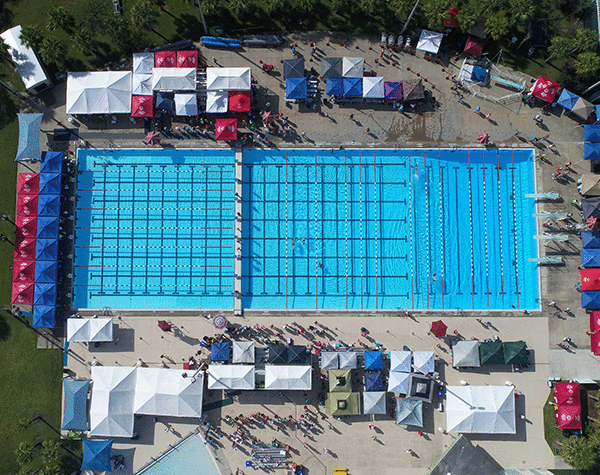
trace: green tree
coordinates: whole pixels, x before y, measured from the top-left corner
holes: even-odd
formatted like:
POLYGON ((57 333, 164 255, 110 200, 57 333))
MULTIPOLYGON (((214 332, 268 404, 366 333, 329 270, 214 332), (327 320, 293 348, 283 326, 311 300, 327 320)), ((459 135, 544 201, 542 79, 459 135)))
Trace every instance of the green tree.
POLYGON ((57 464, 59 458, 61 446, 59 442, 53 439, 49 439, 44 441, 42 445, 42 461, 48 466, 53 466, 57 464))
POLYGON ((594 30, 588 29, 578 29, 575 34, 573 41, 573 45, 577 51, 594 52, 598 51, 598 32, 594 30))
POLYGON ((47 28, 51 31, 55 31, 60 28, 65 30, 69 30, 72 28, 74 21, 73 16, 62 6, 52 8, 48 13, 47 28))
MULTIPOLYGON (((89 29, 85 28, 79 28, 76 33, 72 37, 73 43, 76 48, 82 53, 94 53, 95 49, 95 38, 93 34, 89 29)), ((117 38, 113 37, 116 42, 117 38)))
POLYGON ((430 2, 425 4, 425 14, 429 28, 434 30, 441 28, 443 20, 447 19, 449 6, 450 4, 448 0, 434 0, 430 2))
POLYGON ((164 0, 147 0, 151 3, 162 10, 164 10, 166 3, 166 1, 164 0))
POLYGON ((600 57, 598 54, 591 52, 582 52, 578 57, 575 64, 576 73, 579 75, 584 76, 590 75, 596 72, 600 69, 600 57))
POLYGON ((232 11, 237 15, 244 15, 249 11, 252 4, 251 0, 229 0, 229 6, 232 11))
POLYGON ((32 443, 25 441, 26 442, 21 442, 17 448, 15 453, 17 462, 19 465, 23 465, 27 464, 33 460, 34 451, 34 447, 32 443))
POLYGON ((27 46, 35 50, 36 50, 40 47, 43 40, 43 35, 41 30, 38 26, 32 25, 23 25, 21 29, 20 40, 27 46))
POLYGON ((479 16, 478 12, 475 11, 472 6, 467 5, 460 9, 456 17, 456 20, 459 26, 459 28, 462 32, 466 33, 476 26, 479 16))
POLYGON ((132 8, 131 12, 132 16, 132 21, 135 27, 154 31, 154 25, 156 24, 159 14, 155 6, 152 4, 145 0, 139 0, 132 8))
POLYGON ((31 423, 31 421, 27 418, 23 418, 19 419, 16 425, 16 430, 20 432, 25 432, 29 427, 31 423))
POLYGON ((378 10, 381 5, 381 1, 379 0, 360 0, 359 4, 362 11, 364 11, 367 15, 371 16, 374 12, 378 10))
POLYGON ((527 25, 535 13, 535 5, 533 0, 508 0, 508 4, 504 10, 510 13, 509 18, 509 23, 513 26, 527 25))
POLYGON ((115 16, 109 9, 109 2, 106 2, 94 0, 85 0, 77 18, 78 29, 85 28, 94 34, 104 32, 108 19, 115 16))
POLYGON ((39 51, 43 61, 48 64, 53 63, 60 67, 63 63, 66 55, 67 49, 66 45, 61 39, 52 37, 46 37, 43 41, 39 51))
POLYGON ((549 57, 550 60, 555 60, 560 61, 564 60, 570 56, 573 50, 573 44, 572 40, 566 37, 562 36, 556 36, 552 38, 550 46, 548 47, 549 57))
POLYGON ((598 450, 599 448, 598 444, 584 437, 570 436, 562 445, 561 455, 565 461, 567 463, 577 470, 591 470, 598 462, 599 454, 598 450))
POLYGON ((486 20, 485 31, 491 36, 494 41, 497 41, 501 38, 508 34, 509 30, 509 22, 504 12, 495 15, 491 16, 486 20))
POLYGON ((61 470, 58 464, 53 464, 47 466, 43 468, 38 472, 37 471, 37 475, 62 475, 63 472, 61 470))
POLYGON ((413 7, 415 2, 412 0, 391 0, 390 4, 392 8, 395 12, 396 16, 400 18, 403 17, 407 17, 410 13, 413 7))
POLYGON ((311 12, 316 4, 316 0, 296 0, 296 5, 299 10, 307 12, 311 12))
POLYGON ((200 3, 204 14, 208 16, 216 14, 219 8, 220 4, 219 5, 219 0, 201 0, 200 3))
POLYGON ((286 4, 286 0, 267 0, 266 4, 266 8, 267 12, 272 13, 278 11, 280 12, 284 10, 286 4))
POLYGON ((107 31, 113 40, 113 43, 122 55, 127 55, 131 53, 136 49, 136 34, 132 31, 129 23, 121 16, 114 15, 107 23, 106 27, 107 31))

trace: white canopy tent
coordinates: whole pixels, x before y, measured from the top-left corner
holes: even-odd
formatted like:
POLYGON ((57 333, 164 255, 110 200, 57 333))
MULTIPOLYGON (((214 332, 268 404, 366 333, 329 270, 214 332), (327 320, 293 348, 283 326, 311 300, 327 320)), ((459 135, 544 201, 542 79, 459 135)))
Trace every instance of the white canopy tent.
POLYGON ((96 72, 80 72, 68 73, 67 82, 66 114, 106 114, 131 113, 132 79, 132 73, 128 71, 98 71, 96 72))
POLYGON ((197 101, 197 97, 195 93, 187 93, 185 94, 175 94, 175 108, 177 116, 192 116, 198 114, 197 101))
POLYGON ((136 389, 133 408, 134 414, 141 414, 182 417, 201 417, 202 413, 203 383, 204 379, 202 371, 195 378, 190 371, 160 368, 145 368, 139 367, 137 371, 136 389), (182 376, 187 373, 187 377, 182 376))
POLYGON ((250 68, 207 68, 206 72, 207 90, 209 91, 220 90, 224 91, 235 90, 251 90, 251 72, 250 68))
POLYGON ((422 30, 416 49, 434 54, 437 54, 441 44, 443 38, 443 34, 427 30, 422 30))
POLYGON ((148 52, 150 53, 133 53, 133 74, 151 74, 155 64, 154 53, 148 52))
POLYGON ((339 369, 356 369, 358 366, 358 360, 357 353, 353 352, 340 352, 338 356, 339 360, 339 369))
POLYGON ((413 351, 413 366, 416 371, 426 374, 431 373, 435 371, 434 356, 434 351, 413 351))
POLYGON ((224 113, 228 112, 228 91, 207 91, 206 112, 209 113, 224 113))
POLYGON ((136 382, 136 368, 92 366, 91 371, 92 386, 90 408, 90 425, 89 436, 110 437, 133 437, 134 416, 133 407, 136 382))
POLYGON ((153 95, 152 86, 152 74, 142 74, 134 73, 132 77, 132 94, 137 95, 153 95))
POLYGON ((458 341, 453 341, 452 346, 453 367, 480 367, 479 341, 475 340, 460 340, 458 341))
POLYGON ((232 341, 233 350, 232 361, 234 363, 248 363, 253 364, 255 361, 255 343, 252 341, 232 341))
POLYGON ((208 370, 208 389, 230 389, 255 390, 255 367, 250 365, 232 365, 210 364, 208 370))
POLYGON ((363 98, 383 99, 385 97, 384 90, 384 77, 363 77, 363 98))
POLYGON ((196 68, 153 68, 152 72, 153 76, 152 81, 152 89, 155 91, 196 91, 196 68))
POLYGON ((328 351, 324 351, 326 352, 321 352, 320 357, 320 365, 322 369, 339 369, 339 361, 338 352, 328 351))
POLYGON ((89 319, 79 318, 69 318, 67 321, 67 341, 72 342, 102 342, 113 341, 113 318, 93 318, 89 319))
POLYGON ((312 366, 300 366, 296 365, 292 366, 276 365, 265 365, 265 389, 272 390, 310 390, 312 386, 312 366))
POLYGON ((390 361, 390 372, 401 372, 410 373, 412 370, 411 362, 412 364, 412 353, 409 351, 389 351, 390 361))
POLYGON ((409 389, 409 380, 410 374, 402 372, 390 372, 388 380, 388 392, 394 392, 402 394, 407 394, 409 389))
POLYGON ((447 399, 446 408, 447 432, 499 434, 516 434, 515 401, 513 386, 448 386, 446 394, 447 399))
POLYGON ((3 32, 0 36, 4 41, 8 48, 8 52, 26 88, 31 89, 41 84, 51 84, 34 51, 22 43, 20 38, 21 30, 21 26, 19 25, 3 32))
POLYGON ((352 57, 342 57, 342 78, 363 78, 364 68, 364 58, 352 57))
POLYGON ((370 392, 363 392, 363 414, 386 414, 386 391, 372 391, 370 392))

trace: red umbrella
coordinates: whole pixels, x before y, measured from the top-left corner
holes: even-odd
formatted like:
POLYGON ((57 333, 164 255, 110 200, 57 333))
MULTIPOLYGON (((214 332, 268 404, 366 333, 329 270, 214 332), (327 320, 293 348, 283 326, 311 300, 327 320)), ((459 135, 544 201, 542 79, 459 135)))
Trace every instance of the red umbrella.
POLYGON ((488 133, 483 132, 478 135, 478 141, 479 143, 487 145, 489 142, 490 137, 488 133))
POLYGON ((150 131, 146 136, 146 142, 150 145, 159 144, 161 139, 160 140, 160 135, 159 133, 155 131, 150 131))
POLYGON ((586 224, 589 229, 592 230, 596 229, 598 226, 598 220, 596 217, 592 216, 591 216, 586 220, 586 224))
POLYGON ((434 321, 431 325, 430 332, 434 335, 439 338, 443 337, 446 335, 447 325, 442 322, 444 321, 439 320, 438 321, 434 321))
POLYGON ((262 115, 263 124, 266 125, 267 125, 273 122, 274 118, 274 117, 271 111, 265 111, 262 115))
POLYGON ((171 331, 171 326, 167 321, 161 320, 163 321, 158 321, 158 325, 161 330, 166 331, 171 331))
POLYGON ((216 140, 237 140, 237 119, 226 118, 224 119, 217 119, 215 122, 215 136, 216 140))
POLYGON ((14 261, 13 268, 13 282, 18 283, 33 283, 35 276, 35 260, 24 260, 22 261, 14 261))

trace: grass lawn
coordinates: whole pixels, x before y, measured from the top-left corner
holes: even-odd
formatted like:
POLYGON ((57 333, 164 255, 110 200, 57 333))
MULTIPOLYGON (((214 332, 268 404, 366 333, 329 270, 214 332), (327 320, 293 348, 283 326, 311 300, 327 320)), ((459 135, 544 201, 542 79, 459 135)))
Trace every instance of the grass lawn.
POLYGON ((553 395, 551 390, 543 409, 544 419, 544 435, 547 443, 555 455, 559 455, 559 452, 554 445, 555 441, 563 441, 564 439, 561 428, 560 430, 555 423, 554 412, 554 405, 549 404, 549 402, 553 401, 553 395))

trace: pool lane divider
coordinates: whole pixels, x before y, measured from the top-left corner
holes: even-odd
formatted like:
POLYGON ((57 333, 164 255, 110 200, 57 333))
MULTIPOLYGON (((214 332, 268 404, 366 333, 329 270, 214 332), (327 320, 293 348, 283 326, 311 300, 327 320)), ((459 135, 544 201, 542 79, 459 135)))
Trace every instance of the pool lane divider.
POLYGON ((359 214, 360 230, 360 244, 361 242, 360 251, 360 260, 361 264, 360 268, 361 276, 361 309, 364 309, 363 302, 363 297, 364 293, 363 286, 363 213, 362 190, 362 160, 361 151, 359 151, 359 198, 360 210, 359 214))
POLYGON ((414 309, 414 253, 413 249, 414 241, 413 231, 414 233, 413 212, 414 214, 413 205, 412 175, 411 153, 409 150, 408 155, 408 172, 409 194, 409 212, 410 220, 409 218, 410 228, 410 259, 411 287, 411 308, 414 309))
POLYGON ((444 280, 445 262, 444 255, 445 251, 444 246, 444 227, 443 222, 444 218, 443 205, 443 195, 442 186, 443 182, 442 178, 441 157, 441 153, 442 152, 438 151, 438 162, 439 200, 440 222, 440 240, 441 262, 440 276, 442 308, 443 311, 444 307, 444 280))
POLYGON ((378 307, 378 225, 377 202, 377 172, 376 153, 374 150, 374 212, 375 234, 375 277, 376 299, 376 310, 378 307))
MULTIPOLYGON (((427 168, 426 153, 425 150, 423 154, 424 162, 424 176, 425 180, 424 184, 425 190, 425 194, 426 220, 428 231, 428 238, 430 237, 429 232, 430 219, 429 200, 429 196, 428 177, 427 168)), ((427 246, 427 310, 430 306, 430 289, 431 259, 431 239, 428 239, 427 246)))
POLYGON ((344 151, 344 183, 345 205, 345 269, 346 277, 345 275, 346 289, 346 309, 348 309, 348 299, 349 301, 348 292, 348 199, 347 176, 347 153, 348 152, 344 151))
POLYGON ((488 236, 487 213, 487 202, 486 183, 485 174, 486 176, 485 157, 485 149, 482 153, 483 189, 483 199, 484 221, 484 241, 485 245, 486 267, 486 289, 487 305, 489 310, 490 305, 490 301, 489 282, 489 269, 488 246, 488 236))
POLYGON ((497 149, 497 171, 498 193, 498 199, 499 221, 499 240, 500 262, 501 266, 500 270, 501 278, 501 288, 502 302, 503 308, 505 304, 504 277, 503 248, 503 242, 502 238, 503 234, 502 219, 502 210, 501 189, 500 170, 499 149, 497 149))
POLYGON ((471 171, 470 150, 468 150, 468 170, 469 192, 469 206, 470 228, 470 251, 471 259, 472 293, 472 308, 475 309, 474 294, 475 296, 474 271, 474 254, 473 247, 474 243, 473 234, 473 216, 472 193, 472 180, 471 171))
POLYGON ((515 208, 516 196, 515 169, 514 158, 514 148, 512 151, 512 185, 513 217, 513 227, 514 231, 513 233, 515 257, 515 268, 516 284, 517 304, 517 308, 520 308, 519 278, 518 277, 519 272, 518 263, 518 253, 517 232, 516 234, 517 227, 516 206, 515 208))
POLYGON ((318 215, 317 211, 318 207, 318 194, 317 190, 318 182, 318 172, 317 155, 317 151, 315 151, 315 194, 314 198, 315 202, 315 285, 316 283, 315 289, 316 309, 318 309, 318 288, 319 280, 318 271, 319 267, 318 254, 318 215))
POLYGON ((286 251, 285 260, 285 278, 286 300, 286 309, 288 309, 288 254, 289 236, 288 225, 289 221, 288 214, 288 208, 289 204, 288 199, 288 153, 286 150, 285 155, 285 185, 286 215, 286 240, 285 253, 286 251))

